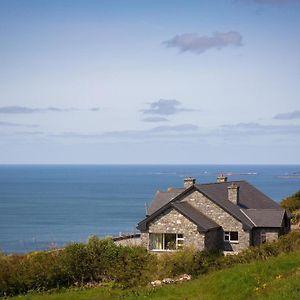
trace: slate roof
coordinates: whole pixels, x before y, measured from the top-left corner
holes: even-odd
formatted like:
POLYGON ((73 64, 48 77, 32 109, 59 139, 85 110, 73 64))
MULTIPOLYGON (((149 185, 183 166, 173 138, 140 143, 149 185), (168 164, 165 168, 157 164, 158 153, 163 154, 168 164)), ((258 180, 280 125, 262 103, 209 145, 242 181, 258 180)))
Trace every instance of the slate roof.
POLYGON ((163 206, 169 202, 184 191, 186 189, 182 188, 173 188, 168 191, 164 192, 158 191, 155 196, 155 197, 150 206, 148 209, 148 215, 150 215, 163 206))
POLYGON ((283 209, 242 209, 243 212, 249 217, 256 227, 280 227, 282 226, 282 222, 285 212, 283 209))
POLYGON ((197 190, 238 220, 242 223, 245 229, 250 229, 254 227, 281 227, 282 220, 285 212, 278 204, 246 181, 235 181, 233 182, 228 182, 204 184, 196 184, 189 188, 170 189, 165 192, 157 192, 155 197, 151 205, 148 210, 148 214, 147 218, 140 222, 138 226, 139 229, 144 228, 148 222, 158 215, 171 205, 199 226, 200 229, 207 230, 212 226, 219 225, 189 205, 176 201, 182 198, 188 193, 192 191, 197 190), (237 205, 228 200, 228 186, 233 183, 237 184, 239 187, 239 204, 237 205))
POLYGON ((196 184, 197 189, 201 191, 211 198, 218 202, 227 201, 228 196, 228 192, 227 187, 233 183, 237 184, 239 187, 239 206, 242 208, 264 209, 275 208, 280 208, 280 206, 275 202, 263 193, 247 182, 245 181, 235 181, 233 182, 216 183, 204 184, 196 184))

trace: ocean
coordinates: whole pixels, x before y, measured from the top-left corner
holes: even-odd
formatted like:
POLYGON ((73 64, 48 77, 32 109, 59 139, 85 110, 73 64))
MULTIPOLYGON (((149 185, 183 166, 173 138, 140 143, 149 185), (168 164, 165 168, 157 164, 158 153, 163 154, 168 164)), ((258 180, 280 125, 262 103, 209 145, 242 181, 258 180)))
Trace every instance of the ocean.
POLYGON ((184 177, 189 176, 195 177, 199 183, 215 182, 217 175, 221 173, 228 174, 229 180, 247 180, 277 202, 300 189, 300 165, 0 165, 0 251, 7 253, 19 253, 59 247, 71 242, 87 240, 89 236, 96 235, 101 237, 136 232, 135 226, 145 215, 145 203, 149 204, 157 190, 165 190, 169 187, 182 187, 184 177))

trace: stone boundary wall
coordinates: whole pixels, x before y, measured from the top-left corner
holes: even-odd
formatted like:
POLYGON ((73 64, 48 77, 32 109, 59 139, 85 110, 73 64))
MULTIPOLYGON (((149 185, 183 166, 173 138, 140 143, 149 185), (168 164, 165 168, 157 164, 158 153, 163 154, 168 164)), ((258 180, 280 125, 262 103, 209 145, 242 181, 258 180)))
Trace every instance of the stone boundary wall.
POLYGON ((128 246, 141 246, 142 244, 141 238, 141 234, 139 233, 135 234, 132 234, 115 237, 112 238, 115 244, 119 245, 128 246))

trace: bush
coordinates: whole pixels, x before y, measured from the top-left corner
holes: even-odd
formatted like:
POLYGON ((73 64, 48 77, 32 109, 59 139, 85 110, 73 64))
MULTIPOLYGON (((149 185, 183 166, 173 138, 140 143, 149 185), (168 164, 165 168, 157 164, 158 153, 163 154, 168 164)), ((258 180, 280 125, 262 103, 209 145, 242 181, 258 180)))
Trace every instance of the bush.
POLYGON ((35 252, 25 255, 0 255, 0 296, 21 294, 32 290, 37 291, 49 290, 54 288, 69 287, 73 285, 82 285, 92 282, 112 281, 113 283, 126 288, 141 285, 145 285, 152 280, 175 276, 185 273, 197 276, 207 273, 211 271, 257 260, 264 260, 281 254, 300 250, 300 232, 292 232, 287 235, 280 237, 278 241, 264 244, 258 247, 251 247, 236 255, 224 257, 220 252, 197 251, 189 249, 159 256, 150 253, 141 247, 118 246, 110 239, 100 239, 92 237, 87 244, 75 243, 70 245, 63 249, 49 252, 35 252))
POLYGON ((282 208, 289 210, 292 214, 295 211, 300 209, 300 189, 299 191, 292 195, 282 200, 280 204, 282 208))
POLYGON ((155 276, 157 267, 157 257, 154 255, 149 253, 145 248, 135 246, 133 247, 118 247, 117 260, 113 261, 114 267, 111 271, 110 278, 113 278, 114 281, 123 287, 131 287, 135 286, 144 285, 148 283, 155 276))
POLYGON ((158 257, 157 276, 160 278, 173 277, 184 273, 191 274, 193 268, 194 260, 196 252, 193 248, 185 248, 184 250, 175 252, 173 253, 168 253, 162 254, 158 257))
POLYGON ((112 281, 125 287, 131 287, 149 282, 155 273, 156 265, 156 256, 147 252, 145 248, 139 247, 134 247, 118 246, 110 239, 100 239, 92 237, 87 244, 77 243, 70 244, 63 249, 49 252, 35 252, 25 255, 0 255, 0 296, 21 294, 30 291, 42 291, 61 287, 82 286, 90 282, 95 282, 112 281))

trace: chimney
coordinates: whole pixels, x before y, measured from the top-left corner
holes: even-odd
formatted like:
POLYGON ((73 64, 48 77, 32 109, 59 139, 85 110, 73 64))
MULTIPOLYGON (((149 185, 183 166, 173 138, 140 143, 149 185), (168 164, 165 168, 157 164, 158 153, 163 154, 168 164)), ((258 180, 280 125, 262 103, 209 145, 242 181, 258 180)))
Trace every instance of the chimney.
POLYGON ((228 186, 228 200, 235 204, 238 204, 239 202, 239 186, 237 184, 233 183, 232 184, 228 186))
POLYGON ((222 183, 227 182, 227 177, 222 174, 218 176, 217 179, 217 183, 222 183))
POLYGON ((191 177, 188 177, 184 179, 184 188, 188 188, 194 185, 196 181, 197 180, 191 177))

